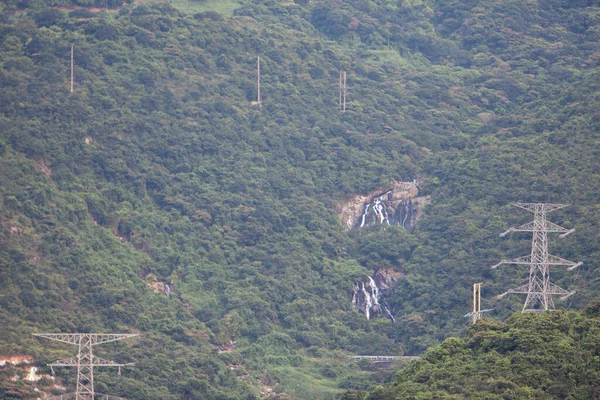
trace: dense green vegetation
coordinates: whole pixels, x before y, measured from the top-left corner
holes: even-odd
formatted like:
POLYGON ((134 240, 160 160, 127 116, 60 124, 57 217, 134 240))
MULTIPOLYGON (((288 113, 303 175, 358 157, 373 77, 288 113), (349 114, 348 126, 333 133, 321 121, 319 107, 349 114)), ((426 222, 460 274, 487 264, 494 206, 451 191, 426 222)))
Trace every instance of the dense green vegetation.
POLYGON ((587 399, 597 398, 600 391, 600 319, 599 308, 600 302, 597 301, 582 313, 560 311, 542 314, 515 314, 503 324, 483 321, 470 329, 467 339, 452 337, 428 351, 424 358, 399 371, 390 384, 378 387, 366 396, 356 391, 347 393, 344 398, 363 398, 372 400, 413 399, 587 399))
MULTIPOLYGON (((551 252, 585 263, 575 274, 553 269, 553 279, 562 286, 579 290, 566 305, 577 309, 597 296, 599 150, 599 9, 596 1, 386 1, 245 1, 220 8, 217 1, 129 4, 116 8, 120 2, 65 0, 3 2, 0 18, 0 330, 0 354, 34 354, 42 363, 70 354, 67 348, 31 338, 33 331, 141 332, 140 341, 118 347, 119 358, 138 364, 119 378, 107 372, 99 374, 100 391, 131 398, 257 398, 264 382, 296 398, 329 398, 348 389, 366 389, 366 375, 342 357, 344 353, 416 354, 465 329, 471 282, 484 281, 484 301, 502 318, 519 308, 520 298, 491 300, 492 296, 521 283, 525 269, 507 266, 494 273, 488 267, 503 258, 527 254, 529 244, 526 235, 500 239, 497 234, 530 218, 508 204, 513 201, 553 201, 573 204, 550 217, 577 232, 560 241, 551 241, 551 252), (334 209, 345 198, 414 177, 420 178, 422 193, 434 196, 417 228, 409 232, 396 227, 343 232, 334 209), (350 309, 353 283, 381 266, 406 274, 388 300, 397 321, 371 320, 350 309), (336 84, 339 68, 347 71, 351 88, 347 113, 338 113, 336 84), (256 107, 255 64, 261 55, 263 107, 256 107), (170 296, 154 293, 146 284, 155 277, 174 286, 170 296), (69 54, 75 47, 75 91, 69 92, 69 54), (236 352, 217 354, 218 347, 235 340, 236 352), (87 6, 108 6, 108 10, 90 11, 87 6)), ((0 369, 0 395, 31 393, 31 387, 9 383, 10 371, 0 369)), ((60 375, 72 387, 72 373, 60 375)))

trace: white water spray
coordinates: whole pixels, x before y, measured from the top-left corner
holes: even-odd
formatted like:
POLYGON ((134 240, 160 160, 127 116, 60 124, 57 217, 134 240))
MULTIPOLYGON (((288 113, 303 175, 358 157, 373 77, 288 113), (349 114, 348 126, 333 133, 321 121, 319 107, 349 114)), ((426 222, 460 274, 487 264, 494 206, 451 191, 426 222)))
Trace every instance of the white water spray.
POLYGON ((363 213, 361 217, 361 221, 360 228, 364 227, 365 225, 369 223, 368 218, 370 210, 374 215, 375 219, 375 223, 384 224, 391 226, 389 219, 389 215, 387 209, 386 200, 389 200, 389 195, 393 192, 391 190, 373 198, 372 202, 367 204, 363 213))
POLYGON ((384 312, 386 316, 395 322, 395 319, 389 310, 389 306, 385 300, 381 295, 380 291, 374 279, 370 276, 368 276, 368 282, 363 282, 355 283, 354 288, 354 292, 352 300, 352 307, 364 313, 369 321, 373 311, 380 314, 384 312), (379 303, 381 298, 383 301, 383 305, 379 303))

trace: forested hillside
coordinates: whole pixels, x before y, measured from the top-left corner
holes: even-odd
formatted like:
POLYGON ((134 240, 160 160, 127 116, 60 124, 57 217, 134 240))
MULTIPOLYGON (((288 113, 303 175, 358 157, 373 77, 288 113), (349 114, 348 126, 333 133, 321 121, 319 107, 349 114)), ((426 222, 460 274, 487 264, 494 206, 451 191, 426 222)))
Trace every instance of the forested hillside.
MULTIPOLYGON (((369 377, 344 356, 348 354, 419 354, 447 337, 466 331, 471 283, 483 282, 484 306, 501 319, 520 309, 520 297, 492 298, 526 279, 525 267, 503 266, 495 273, 488 268, 502 259, 529 254, 530 236, 517 234, 501 239, 498 234, 531 218, 509 204, 516 201, 548 201, 571 204, 549 219, 577 231, 564 239, 551 238, 550 252, 584 264, 577 271, 551 270, 554 282, 577 293, 559 306, 578 309, 598 296, 598 226, 600 86, 600 9, 597 1, 424 1, 418 0, 228 1, 118 2, 99 0, 10 0, 0 6, 0 356, 16 354, 34 355, 39 365, 72 355, 73 349, 32 338, 31 332, 140 332, 140 340, 107 348, 107 357, 137 364, 118 377, 104 368, 98 371, 97 391, 135 399, 181 398, 228 399, 274 396, 304 399, 330 398, 349 389, 366 389, 369 377), (352 196, 383 190, 393 181, 415 181, 431 199, 414 228, 382 225, 344 230, 335 207, 352 196), (395 322, 383 317, 369 320, 350 305, 355 284, 380 269, 393 270, 400 279, 385 295, 395 322), (338 111, 338 71, 346 70, 349 88, 346 112, 338 111), (261 105, 257 105, 256 62, 261 57, 261 105), (70 92, 70 48, 74 49, 74 91, 70 92)), ((34 398, 34 384, 11 380, 17 370, 0 367, 0 397, 34 398)), ((60 371, 57 376, 69 389, 74 387, 74 371, 60 371)))
POLYGON ((599 303, 595 302, 581 314, 563 311, 540 314, 515 314, 502 324, 485 321, 476 325, 470 330, 466 339, 452 337, 428 351, 425 357, 399 372, 390 384, 378 387, 366 396, 356 391, 346 393, 345 399, 391 400, 396 399, 463 399, 468 398, 485 399, 596 399, 600 394, 600 356, 599 303))

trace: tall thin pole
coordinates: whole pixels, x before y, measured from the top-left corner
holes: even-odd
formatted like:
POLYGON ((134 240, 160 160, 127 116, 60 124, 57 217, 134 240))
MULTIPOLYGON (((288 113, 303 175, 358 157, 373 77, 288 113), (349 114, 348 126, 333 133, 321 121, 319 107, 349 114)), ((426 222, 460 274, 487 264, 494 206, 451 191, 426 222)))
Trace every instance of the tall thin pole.
POLYGON ((341 69, 339 72, 338 86, 339 84, 339 97, 338 106, 339 110, 342 110, 342 76, 343 72, 341 69))
POLYGON ((71 51, 71 79, 70 92, 72 93, 74 90, 74 47, 72 44, 71 51))
POLYGON ((477 283, 474 283, 473 286, 473 311, 472 320, 473 324, 475 324, 477 319, 477 316, 476 297, 477 283))
POLYGON ((478 296, 478 300, 477 311, 478 319, 481 319, 481 283, 479 283, 477 284, 478 296))
POLYGON ((261 84, 260 75, 260 57, 258 57, 257 60, 257 83, 258 93, 257 98, 257 102, 261 107, 261 97, 260 82, 261 84))
POLYGON ((482 283, 473 283, 473 304, 472 311, 464 316, 472 318, 472 324, 475 325, 478 321, 482 319, 482 313, 492 311, 492 309, 482 310, 481 307, 481 288, 482 283))
POLYGON ((343 110, 345 113, 346 109, 346 97, 347 93, 346 76, 346 71, 344 71, 343 74, 343 110))

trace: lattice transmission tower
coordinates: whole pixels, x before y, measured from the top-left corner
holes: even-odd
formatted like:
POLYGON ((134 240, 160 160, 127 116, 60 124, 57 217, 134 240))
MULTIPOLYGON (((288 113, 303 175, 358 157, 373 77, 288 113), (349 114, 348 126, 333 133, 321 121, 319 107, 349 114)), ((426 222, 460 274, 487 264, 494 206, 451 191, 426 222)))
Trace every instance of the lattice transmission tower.
POLYGON ((547 213, 566 207, 566 204, 533 203, 513 203, 513 205, 533 213, 534 220, 518 227, 513 227, 499 235, 502 237, 511 232, 533 232, 531 255, 525 256, 510 260, 503 260, 491 268, 495 269, 502 264, 517 264, 530 265, 528 284, 512 289, 496 297, 501 298, 508 294, 527 294, 522 312, 539 312, 555 309, 553 296, 560 295, 562 301, 576 292, 574 291, 567 291, 550 282, 550 266, 564 265, 569 266, 568 270, 572 270, 583 263, 577 263, 548 254, 548 233, 560 233, 561 238, 575 231, 575 229, 567 229, 551 222, 546 219, 547 213), (541 308, 534 308, 539 301, 541 308))
MULTIPOLYGON (((57 361, 48 365, 51 367, 77 367, 77 389, 75 393, 64 395, 54 396, 49 399, 61 399, 74 398, 77 400, 94 400, 95 395, 100 395, 94 392, 94 367, 119 367, 119 375, 121 367, 135 365, 132 363, 122 364, 98 358, 93 355, 93 346, 138 336, 138 334, 109 334, 75 333, 66 334, 60 333, 33 333, 34 336, 41 337, 78 346, 78 352, 77 357, 57 361)), ((101 395, 100 398, 105 399, 121 399, 118 397, 105 395, 101 395)))

